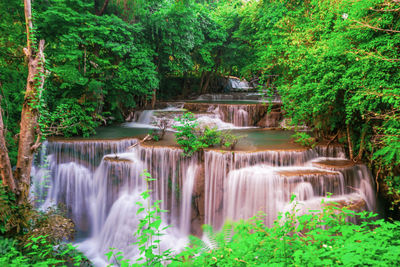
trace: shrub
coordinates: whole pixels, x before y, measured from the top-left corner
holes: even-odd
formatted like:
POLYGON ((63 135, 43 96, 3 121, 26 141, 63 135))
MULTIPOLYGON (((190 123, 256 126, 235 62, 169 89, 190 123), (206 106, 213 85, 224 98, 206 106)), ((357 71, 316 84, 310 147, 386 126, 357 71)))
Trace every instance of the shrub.
POLYGON ((53 244, 47 241, 45 236, 32 237, 28 240, 31 241, 21 249, 18 245, 17 241, 13 239, 5 239, 0 236, 0 266, 56 266, 54 265, 82 266, 89 265, 89 262, 81 252, 77 251, 75 247, 67 243, 60 244, 56 246, 53 244))
POLYGON ((15 195, 0 184, 0 266, 53 266, 59 264, 65 264, 77 266, 82 266, 83 263, 89 263, 85 256, 79 252, 70 244, 61 242, 67 239, 71 239, 74 229, 74 225, 70 219, 65 218, 61 212, 57 209, 50 209, 45 212, 39 212, 34 210, 30 204, 17 204, 15 195), (14 237, 11 239, 6 237, 14 237))
POLYGON ((204 144, 205 147, 212 147, 216 145, 219 145, 221 142, 222 141, 221 134, 216 127, 212 128, 210 128, 207 126, 205 126, 205 128, 200 130, 199 139, 200 142, 204 144))
POLYGON ((95 128, 99 126, 104 118, 99 115, 94 115, 96 109, 93 103, 89 103, 79 104, 75 99, 66 99, 63 103, 56 107, 55 111, 49 111, 46 107, 41 110, 41 116, 39 121, 41 129, 45 135, 56 135, 68 137, 78 135, 82 135, 85 137, 95 133, 95 128))
POLYGON ((212 128, 206 126, 203 128, 200 127, 192 113, 184 113, 182 117, 175 118, 176 121, 180 123, 180 125, 175 125, 171 127, 177 130, 176 137, 177 143, 183 148, 185 156, 191 156, 195 152, 207 147, 222 146, 228 148, 233 149, 241 137, 239 137, 226 131, 219 131, 216 127, 212 128))
POLYGON ((31 217, 33 213, 29 204, 22 204, 18 205, 17 200, 15 194, 9 191, 8 188, 0 184, 0 234, 6 236, 20 235, 25 229, 29 227, 29 223, 28 222, 31 217))
POLYGON ((315 147, 316 143, 316 141, 314 137, 312 137, 308 134, 304 132, 296 132, 292 137, 296 143, 298 143, 302 145, 302 146, 311 147, 315 147))
MULTIPOLYGON (((271 228, 267 228, 264 223, 264 215, 259 215, 247 221, 226 224, 223 231, 215 234, 211 231, 209 237, 211 245, 207 245, 202 241, 195 238, 191 246, 176 256, 175 261, 171 266, 249 266, 253 265, 274 266, 334 266, 338 265, 353 266, 373 265, 380 266, 398 266, 400 262, 400 222, 389 223, 383 220, 373 220, 374 214, 367 212, 357 213, 346 208, 340 208, 323 202, 323 210, 313 211, 305 215, 296 215, 296 208, 294 204, 292 211, 281 215, 271 228), (349 222, 347 218, 356 218, 361 222, 357 224, 349 222)), ((210 232, 209 228, 205 230, 210 232)))
POLYGON ((184 156, 191 156, 195 152, 207 146, 208 145, 200 140, 198 132, 199 132, 198 125, 194 116, 194 114, 189 112, 190 113, 185 113, 180 117, 174 119, 181 124, 172 126, 176 131, 175 135, 177 143, 181 146, 184 151, 184 156))

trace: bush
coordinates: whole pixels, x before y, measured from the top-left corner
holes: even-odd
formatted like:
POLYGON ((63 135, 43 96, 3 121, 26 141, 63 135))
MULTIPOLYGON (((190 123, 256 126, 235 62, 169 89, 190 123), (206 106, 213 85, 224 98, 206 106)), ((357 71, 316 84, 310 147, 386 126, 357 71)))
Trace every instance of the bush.
POLYGON ((61 212, 57 209, 50 209, 45 212, 39 212, 34 210, 30 204, 17 204, 15 195, 0 184, 0 266, 53 266, 59 264, 67 264, 77 266, 82 266, 82 263, 90 263, 83 254, 79 252, 71 244, 61 243, 67 239, 71 239, 74 231, 74 225, 70 219, 65 218, 61 212))
POLYGON ((281 215, 271 228, 265 227, 263 215, 256 216, 248 221, 226 224, 221 232, 215 234, 207 228, 211 245, 207 245, 201 240, 194 238, 191 246, 176 256, 175 261, 171 266, 180 266, 184 265, 193 266, 256 266, 260 265, 267 266, 334 266, 338 265, 353 266, 373 265, 380 266, 398 266, 400 262, 400 222, 391 223, 383 220, 373 220, 374 214, 366 212, 355 213, 354 211, 323 203, 323 209, 319 211, 312 211, 308 214, 299 216, 295 214, 297 208, 295 204, 292 211, 281 215), (348 218, 358 218, 359 224, 348 222, 348 218))
POLYGON ((30 205, 24 204, 18 205, 17 200, 15 194, 9 191, 7 187, 4 187, 0 182, 0 235, 8 236, 18 235, 22 233, 25 229, 29 227, 29 223, 28 222, 32 215, 32 211, 30 205))
POLYGON ((82 266, 89 265, 89 262, 83 254, 76 250, 76 248, 70 244, 62 244, 55 246, 47 241, 45 236, 31 237, 29 243, 25 245, 22 249, 18 247, 18 241, 11 239, 5 239, 0 236, 0 266, 55 266, 55 265, 82 266))
POLYGON ((55 111, 48 111, 47 108, 43 108, 41 112, 41 116, 39 121, 41 129, 45 135, 52 136, 52 135, 69 137, 77 135, 82 135, 85 137, 95 133, 95 128, 101 124, 99 120, 104 120, 101 116, 97 115, 96 116, 94 103, 79 104, 75 99, 66 99, 63 103, 56 107, 55 111))
POLYGON ((225 131, 219 131, 216 127, 212 128, 206 126, 203 128, 200 127, 195 118, 193 114, 189 112, 190 113, 184 113, 182 117, 178 117, 174 119, 181 124, 172 126, 173 128, 177 130, 176 137, 177 143, 183 148, 185 156, 191 156, 195 152, 207 147, 222 146, 228 148, 233 149, 241 137, 235 135, 225 131))
POLYGON ((201 141, 199 137, 199 131, 198 124, 195 119, 194 114, 189 112, 190 113, 185 113, 180 117, 174 119, 181 124, 172 126, 178 132, 175 135, 177 143, 181 146, 184 151, 184 156, 190 156, 197 151, 203 148, 207 147, 207 144, 201 141))
POLYGON ((313 137, 304 132, 296 132, 292 137, 296 143, 298 143, 302 145, 303 146, 310 147, 314 148, 316 144, 316 139, 313 137))
POLYGON ((200 130, 199 139, 205 146, 206 147, 212 147, 220 144, 222 140, 221 136, 221 132, 219 132, 217 128, 210 128, 207 126, 205 126, 205 128, 200 130))

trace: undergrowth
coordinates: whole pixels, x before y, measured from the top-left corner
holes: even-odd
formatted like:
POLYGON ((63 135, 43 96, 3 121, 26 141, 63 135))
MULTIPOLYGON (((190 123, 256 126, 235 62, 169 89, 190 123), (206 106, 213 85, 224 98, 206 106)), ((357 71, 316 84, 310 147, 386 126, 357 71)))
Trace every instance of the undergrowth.
POLYGON ((164 253, 153 253, 154 249, 158 249, 158 243, 150 240, 158 240, 157 236, 161 235, 162 231, 154 231, 154 225, 161 223, 159 217, 148 211, 148 222, 141 224, 137 232, 147 238, 135 244, 150 249, 148 254, 144 249, 141 253, 147 260, 142 264, 131 264, 120 255, 121 266, 264 266, 400 266, 400 222, 388 222, 382 219, 377 219, 375 214, 366 211, 356 212, 328 199, 322 201, 320 210, 309 210, 309 213, 301 215, 297 213, 301 210, 298 203, 292 201, 292 209, 279 215, 277 219, 271 227, 264 225, 266 215, 260 214, 250 219, 237 222, 226 222, 221 231, 214 231, 211 226, 203 226, 207 242, 196 237, 190 237, 190 244, 181 252, 173 252, 171 248, 164 253))
POLYGON ((258 215, 246 221, 225 224, 223 231, 215 232, 209 227, 204 228, 211 241, 208 245, 199 239, 193 238, 192 243, 186 250, 178 254, 171 266, 307 266, 400 266, 400 222, 392 223, 376 219, 376 215, 369 212, 355 212, 346 208, 340 208, 327 202, 322 204, 322 209, 313 211, 304 215, 296 215, 298 210, 295 205, 292 211, 280 215, 272 227, 267 227, 264 223, 265 215, 258 215), (357 225, 349 221, 358 220, 357 225))

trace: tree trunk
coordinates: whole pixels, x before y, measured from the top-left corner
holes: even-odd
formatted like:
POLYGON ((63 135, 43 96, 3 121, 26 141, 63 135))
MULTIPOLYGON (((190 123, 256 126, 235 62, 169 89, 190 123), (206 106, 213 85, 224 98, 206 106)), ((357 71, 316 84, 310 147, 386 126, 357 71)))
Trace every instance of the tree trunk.
POLYGON ((209 85, 211 76, 211 72, 209 71, 207 71, 205 77, 205 81, 201 90, 202 95, 203 94, 207 92, 209 85))
POLYGON ((201 78, 200 77, 199 92, 201 93, 202 92, 203 82, 204 84, 205 71, 202 71, 201 78))
MULTIPOLYGON (((353 160, 357 162, 362 160, 363 154, 365 147, 365 139, 367 132, 367 128, 365 125, 362 130, 359 150, 358 155, 353 160)), ((369 121, 370 120, 366 120, 368 121, 364 124, 367 125, 369 121)))
POLYGON ((182 89, 182 95, 184 98, 187 97, 189 89, 189 81, 187 72, 184 72, 184 75, 182 89))
POLYGON ((102 16, 104 13, 108 5, 109 1, 110 0, 105 0, 101 9, 101 11, 100 9, 97 13, 98 16, 102 16))
POLYGON ((44 83, 44 67, 45 59, 43 51, 44 49, 44 40, 40 41, 36 52, 33 46, 34 45, 33 36, 31 36, 31 31, 33 27, 32 23, 31 6, 31 0, 24 0, 25 6, 25 15, 27 27, 27 48, 24 49, 28 64, 28 72, 27 83, 24 101, 21 114, 20 132, 19 139, 17 165, 14 175, 14 179, 17 181, 19 194, 19 202, 22 203, 27 201, 29 192, 31 167, 35 150, 40 146, 40 130, 37 122, 38 114, 38 105, 44 83))
POLYGON ((33 27, 32 21, 31 0, 24 0, 24 4, 27 38, 27 46, 24 50, 28 64, 28 72, 27 83, 24 101, 21 114, 21 119, 18 150, 17 167, 13 175, 11 165, 9 158, 4 135, 4 124, 2 118, 2 110, 0 106, 0 166, 1 168, 0 173, 3 183, 10 187, 10 189, 17 193, 19 203, 26 202, 28 198, 30 183, 30 175, 34 152, 40 146, 40 130, 37 121, 39 100, 41 96, 41 90, 44 84, 44 66, 45 60, 43 51, 44 49, 44 40, 40 41, 36 50, 34 37, 31 34, 33 27), (36 133, 38 138, 35 139, 36 133))
POLYGON ((351 139, 350 133, 350 129, 349 124, 345 125, 347 126, 346 128, 347 134, 347 138, 349 149, 349 154, 350 160, 353 160, 353 145, 351 139))
POLYGON ((156 89, 154 89, 153 92, 151 106, 153 110, 155 108, 156 100, 156 89))
MULTIPOLYGON (((6 146, 5 137, 5 130, 2 117, 2 110, 0 105, 0 176, 4 185, 9 187, 13 192, 16 192, 16 186, 12 173, 12 169, 8 154, 8 150, 6 146)), ((1 100, 1 96, 0 99, 1 100)), ((1 101, 0 102, 1 105, 1 101)))

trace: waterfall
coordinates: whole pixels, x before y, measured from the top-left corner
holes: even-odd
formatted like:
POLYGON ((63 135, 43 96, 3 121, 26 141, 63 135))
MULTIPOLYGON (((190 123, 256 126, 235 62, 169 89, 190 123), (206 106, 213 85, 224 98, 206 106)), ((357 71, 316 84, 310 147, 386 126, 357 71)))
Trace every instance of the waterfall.
POLYGON ((247 90, 252 88, 248 82, 247 81, 243 81, 236 78, 230 78, 229 81, 230 88, 238 90, 247 90))
POLYGON ((143 171, 143 165, 139 158, 137 151, 119 154, 105 155, 101 163, 94 173, 93 176, 93 184, 92 193, 90 196, 93 214, 92 215, 95 219, 92 225, 92 236, 96 236, 100 233, 107 218, 112 205, 120 196, 121 192, 125 192, 129 193, 144 187, 144 178, 140 176, 143 171))
POLYGON ((205 169, 205 216, 205 223, 219 228, 223 222, 222 205, 222 199, 225 181, 225 178, 228 172, 229 168, 232 164, 233 159, 232 154, 228 153, 219 153, 212 151, 205 151, 205 166, 207 166, 205 169))
POLYGON ((140 113, 138 113, 134 119, 134 121, 143 124, 151 124, 153 118, 154 112, 154 110, 142 110, 144 111, 140 111, 140 113))
POLYGON ((75 222, 79 241, 79 247, 98 266, 106 265, 104 254, 112 247, 124 252, 125 256, 133 260, 137 258, 139 251, 130 244, 136 241, 134 235, 141 219, 136 202, 143 202, 140 194, 148 188, 151 192, 151 202, 161 199, 160 208, 169 212, 162 215, 162 220, 165 225, 172 225, 161 239, 161 249, 182 247, 187 243, 187 234, 194 233, 201 236, 200 226, 205 223, 219 230, 226 219, 233 220, 247 219, 261 212, 266 213, 265 221, 267 225, 271 225, 280 212, 290 211, 293 206, 290 202, 292 193, 296 195, 299 213, 306 213, 310 209, 321 209, 321 201, 329 192, 333 195, 327 203, 334 201, 343 206, 348 205, 355 210, 375 210, 375 202, 374 181, 367 167, 347 160, 342 146, 318 146, 313 149, 242 151, 221 151, 217 149, 210 149, 196 153, 190 158, 184 157, 181 149, 175 147, 155 146, 150 143, 138 143, 138 140, 128 138, 117 140, 52 140, 45 144, 41 153, 36 156, 32 172, 33 181, 32 192, 37 200, 37 205, 44 209, 54 204, 63 204, 69 217, 75 222), (155 180, 147 183, 142 175, 146 169, 155 180))
POLYGON ((92 171, 94 171, 100 163, 104 154, 119 153, 125 151, 130 146, 136 144, 139 140, 132 138, 125 138, 127 139, 113 140, 53 140, 48 142, 46 152, 49 155, 53 155, 55 164, 57 164, 74 161, 88 167, 92 171))
POLYGON ((255 104, 237 104, 233 105, 225 104, 220 104, 216 105, 209 105, 206 111, 214 114, 223 121, 231 123, 235 126, 240 127, 245 127, 254 126, 255 118, 259 108, 259 106, 255 104))
POLYGON ((151 191, 152 201, 161 200, 160 207, 171 212, 163 215, 163 222, 174 225, 162 242, 165 249, 169 248, 174 240, 183 246, 190 229, 191 222, 192 196, 196 174, 198 169, 198 157, 184 158, 180 149, 137 146, 130 149, 131 143, 136 144, 136 140, 122 140, 109 142, 105 140, 103 143, 96 141, 75 142, 57 141, 49 142, 46 149, 42 151, 41 158, 45 158, 42 153, 52 153, 47 156, 48 164, 38 163, 33 169, 33 181, 38 184, 32 191, 38 199, 43 199, 38 204, 44 209, 54 204, 64 204, 70 218, 74 221, 80 237, 86 239, 78 245, 90 258, 100 266, 104 265, 104 255, 110 247, 115 247, 124 252, 127 257, 133 259, 138 255, 138 251, 132 248, 131 243, 135 241, 133 234, 137 229, 141 217, 137 213, 138 206, 134 204, 142 199, 140 195, 146 188, 146 182, 142 174, 146 168, 156 180, 148 182, 148 187, 151 191), (103 153, 99 152, 104 148, 103 153), (108 154, 104 152, 113 152, 108 154))
POLYGON ((364 209, 373 211, 375 207, 375 199, 372 176, 365 165, 354 165, 341 158, 332 158, 320 157, 333 155, 342 156, 343 148, 339 146, 335 146, 328 149, 320 147, 301 151, 263 151, 250 153, 242 152, 228 153, 209 150, 205 152, 205 165, 208 166, 205 171, 205 222, 219 229, 226 219, 236 220, 249 218, 255 215, 260 211, 266 214, 266 224, 271 226, 280 211, 284 211, 290 201, 291 194, 295 194, 305 210, 321 205, 321 200, 329 193, 333 194, 333 199, 339 199, 343 204, 351 204, 356 201, 364 209), (364 200, 365 206, 361 205, 364 200))
MULTIPOLYGON (((156 123, 162 119, 165 119, 164 113, 171 113, 172 115, 176 112, 180 113, 185 110, 183 110, 183 103, 169 103, 167 107, 163 109, 147 110, 140 110, 133 113, 133 119, 131 115, 127 118, 128 122, 121 124, 125 127, 130 128, 144 128, 157 129, 156 123), (161 112, 163 116, 160 118, 158 114, 161 112)), ((171 116, 173 117, 169 119, 172 124, 175 116, 171 116)))
POLYGON ((189 166, 198 162, 197 154, 190 159, 182 156, 182 150, 173 148, 163 147, 148 147, 142 146, 138 149, 145 167, 157 180, 151 183, 150 186, 154 194, 154 198, 162 200, 161 204, 161 208, 169 211, 170 216, 163 218, 170 224, 177 226, 179 225, 179 200, 181 196, 181 190, 184 182, 191 173, 187 172, 189 166))
POLYGON ((187 234, 186 235, 190 233, 191 219, 192 201, 193 189, 196 175, 198 167, 198 165, 190 165, 187 171, 186 175, 186 179, 183 184, 182 192, 180 225, 181 230, 183 234, 187 234))
POLYGON ((299 193, 298 199, 307 200, 317 196, 325 196, 327 192, 335 193, 339 195, 343 194, 344 188, 344 182, 343 177, 336 173, 328 173, 319 172, 307 174, 301 174, 302 168, 291 167, 281 168, 260 165, 243 168, 236 170, 230 172, 227 181, 226 191, 223 205, 226 213, 224 217, 232 220, 247 219, 261 211, 266 214, 266 225, 271 226, 278 214, 289 202, 292 194, 299 193), (293 171, 292 175, 282 175, 278 171, 293 171))
POLYGON ((224 94, 204 94, 199 96, 196 100, 199 101, 230 101, 234 100, 239 101, 262 101, 262 94, 258 93, 257 93, 256 93, 234 92, 236 93, 224 94))

